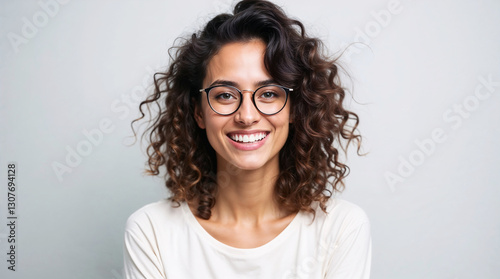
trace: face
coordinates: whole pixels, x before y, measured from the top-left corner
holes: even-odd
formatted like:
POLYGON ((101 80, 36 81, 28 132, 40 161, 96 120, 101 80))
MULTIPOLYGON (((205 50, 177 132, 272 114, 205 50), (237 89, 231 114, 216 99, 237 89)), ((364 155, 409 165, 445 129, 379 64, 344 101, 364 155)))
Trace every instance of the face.
POLYGON ((252 101, 252 95, 255 89, 264 84, 276 84, 265 68, 264 61, 265 44, 259 40, 254 40, 247 42, 239 42, 226 44, 220 50, 209 62, 206 76, 203 82, 203 89, 218 84, 233 85, 241 90, 243 95, 243 101, 239 109, 233 114, 226 116, 215 113, 207 103, 207 94, 203 91, 201 105, 197 107, 195 118, 200 128, 205 129, 210 143, 216 152, 218 165, 223 164, 230 164, 245 170, 254 170, 264 167, 269 167, 271 163, 275 168, 279 163, 278 155, 288 136, 290 117, 290 106, 289 101, 282 111, 274 115, 263 115, 257 110, 252 101))

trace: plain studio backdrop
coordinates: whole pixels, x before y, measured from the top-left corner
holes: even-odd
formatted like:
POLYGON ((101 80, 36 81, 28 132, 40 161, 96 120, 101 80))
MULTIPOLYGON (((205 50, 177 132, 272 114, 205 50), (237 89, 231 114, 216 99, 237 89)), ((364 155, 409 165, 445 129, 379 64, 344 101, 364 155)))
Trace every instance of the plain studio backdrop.
MULTIPOLYGON (((342 197, 363 207, 371 219, 373 243, 372 278, 497 278, 500 273, 500 124, 500 1, 420 1, 400 0, 316 1, 276 1, 290 15, 301 20, 310 34, 324 40, 331 54, 344 53, 341 61, 352 77, 344 83, 356 100, 349 105, 360 115, 365 156, 359 157, 351 151, 347 159, 351 170, 342 197)), ((0 1, 0 252, 0 278, 121 278, 123 229, 127 217, 141 206, 168 196, 161 180, 142 175, 146 158, 139 144, 132 145, 130 123, 138 114, 138 104, 151 89, 152 73, 165 69, 168 62, 167 50, 178 36, 189 35, 217 13, 231 10, 236 2, 195 0, 175 1, 0 1), (15 193, 8 189, 8 166, 11 162, 16 164, 15 193), (16 195, 14 213, 8 211, 8 193, 16 195), (8 226, 11 216, 17 217, 13 230, 8 226), (9 242, 16 240, 13 253, 9 242)))

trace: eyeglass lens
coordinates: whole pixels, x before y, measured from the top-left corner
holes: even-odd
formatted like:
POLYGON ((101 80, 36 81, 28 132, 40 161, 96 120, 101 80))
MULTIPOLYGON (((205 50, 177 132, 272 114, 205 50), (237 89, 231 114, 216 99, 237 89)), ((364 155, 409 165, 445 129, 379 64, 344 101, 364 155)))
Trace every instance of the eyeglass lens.
MULTIPOLYGON (((221 114, 230 114, 236 111, 239 107, 242 101, 241 95, 236 88, 225 86, 218 86, 211 89, 208 94, 208 101, 213 110, 221 114)), ((259 111, 265 114, 274 114, 280 111, 284 107, 287 97, 284 89, 278 86, 269 85, 258 89, 253 95, 254 103, 259 111)))

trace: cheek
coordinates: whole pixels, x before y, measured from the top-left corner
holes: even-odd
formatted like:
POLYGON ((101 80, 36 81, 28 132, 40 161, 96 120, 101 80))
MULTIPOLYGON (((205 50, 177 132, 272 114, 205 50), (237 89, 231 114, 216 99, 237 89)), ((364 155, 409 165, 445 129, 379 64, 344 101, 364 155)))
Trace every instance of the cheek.
POLYGON ((285 142, 288 137, 289 133, 289 122, 285 122, 287 123, 283 123, 282 134, 285 142))
POLYGON ((279 117, 281 118, 273 119, 274 121, 271 122, 273 126, 275 126, 277 130, 279 136, 281 140, 280 139, 280 143, 282 141, 284 142, 288 138, 290 121, 291 119, 288 117, 279 117))
POLYGON ((293 122, 293 118, 292 113, 289 102, 287 105, 277 116, 279 116, 279 118, 275 121, 279 122, 279 125, 286 128, 286 129, 288 133, 288 130, 289 124, 293 122))
POLYGON ((291 114, 291 109, 289 104, 288 104, 285 111, 284 110, 286 117, 285 116, 282 120, 282 122, 281 124, 283 128, 283 133, 287 135, 285 136, 284 137, 285 142, 288 138, 289 134, 290 125, 293 121, 293 118, 291 114))
POLYGON ((220 137, 222 137, 222 131, 226 121, 220 117, 217 117, 217 115, 213 115, 209 112, 205 111, 204 116, 205 129, 206 131, 207 137, 211 145, 213 146, 220 142, 220 137))
POLYGON ((207 101, 205 97, 203 97, 200 104, 199 102, 195 109, 195 118, 198 125, 201 129, 208 129, 208 126, 211 126, 211 123, 210 123, 213 118, 213 112, 209 106, 208 107, 207 101))

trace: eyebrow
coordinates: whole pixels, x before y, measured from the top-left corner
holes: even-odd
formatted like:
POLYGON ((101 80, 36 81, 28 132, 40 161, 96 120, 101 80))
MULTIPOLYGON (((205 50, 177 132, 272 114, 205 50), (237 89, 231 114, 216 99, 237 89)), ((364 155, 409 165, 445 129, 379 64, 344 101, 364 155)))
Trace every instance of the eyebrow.
MULTIPOLYGON (((238 88, 239 84, 236 82, 227 80, 223 80, 217 79, 219 80, 216 80, 208 86, 211 87, 217 85, 227 85, 231 86, 236 87, 238 88)), ((255 84, 256 87, 264 86, 265 85, 276 84, 276 82, 272 79, 268 79, 266 80, 260 81, 256 83, 255 84)))

